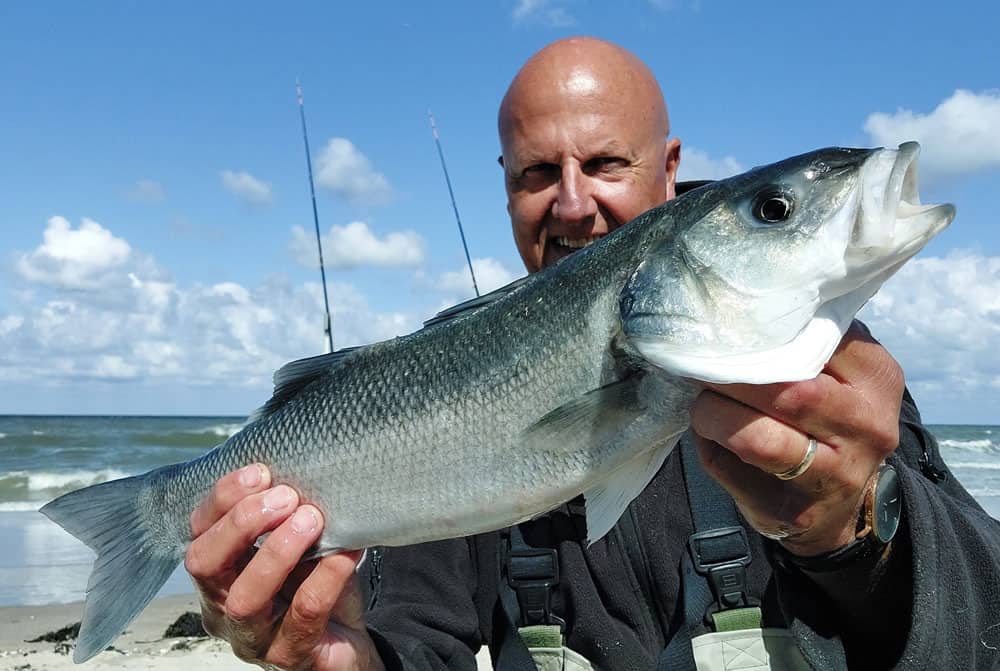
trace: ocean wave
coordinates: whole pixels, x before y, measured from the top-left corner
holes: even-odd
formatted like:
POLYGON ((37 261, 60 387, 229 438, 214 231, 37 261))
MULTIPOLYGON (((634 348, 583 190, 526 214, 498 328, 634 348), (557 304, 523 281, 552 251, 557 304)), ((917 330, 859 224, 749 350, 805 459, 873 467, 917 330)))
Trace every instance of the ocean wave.
POLYGON ((243 423, 227 423, 213 426, 208 428, 206 431, 213 433, 218 436, 226 437, 227 438, 233 435, 242 429, 244 425, 243 423))
POLYGON ((980 488, 971 488, 968 490, 969 494, 978 499, 989 497, 1000 497, 1000 489, 996 489, 991 487, 984 487, 980 488))
POLYGON ((7 437, 7 434, 0 432, 0 440, 1 440, 7 437))
POLYGON ((979 452, 991 452, 996 450, 996 447, 990 439, 963 440, 944 439, 939 441, 940 446, 946 448, 976 451, 979 452))
POLYGON ((0 502, 0 513, 5 512, 24 512, 37 511, 46 501, 31 502, 27 501, 17 501, 15 502, 0 502))
POLYGON ((27 448, 42 447, 61 446, 67 444, 67 438, 63 436, 47 434, 43 432, 32 431, 28 433, 8 433, 3 436, 6 443, 27 448))
POLYGON ((130 474, 118 469, 103 469, 95 471, 82 470, 62 472, 36 471, 12 471, 0 474, 0 502, 7 504, 31 502, 43 502, 73 490, 111 480, 128 476, 130 474))
POLYGON ((995 470, 1000 471, 1000 463, 996 462, 955 462, 948 464, 951 469, 989 470, 995 470))
POLYGON ((244 425, 239 423, 223 423, 202 428, 159 432, 141 432, 133 435, 132 439, 139 444, 156 446, 204 448, 213 447, 225 439, 238 432, 244 425))

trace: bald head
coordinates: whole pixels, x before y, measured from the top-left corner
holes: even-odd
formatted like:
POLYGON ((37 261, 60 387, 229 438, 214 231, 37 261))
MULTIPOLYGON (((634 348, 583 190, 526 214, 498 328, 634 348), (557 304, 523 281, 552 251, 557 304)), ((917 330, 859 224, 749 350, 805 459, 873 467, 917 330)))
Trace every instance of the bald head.
POLYGON ((633 54, 613 44, 593 38, 578 37, 557 41, 535 54, 516 75, 501 104, 498 120, 508 205, 515 241, 527 269, 533 272, 546 267, 618 228, 644 211, 673 197, 676 171, 680 158, 680 141, 667 138, 669 123, 663 96, 652 72, 633 54))
POLYGON ((557 41, 545 47, 530 58, 516 75, 501 103, 498 120, 501 143, 505 145, 514 127, 539 114, 569 106, 599 107, 614 106, 626 112, 631 122, 637 124, 652 137, 664 138, 669 132, 669 118, 662 92, 653 74, 645 64, 630 52, 612 43, 592 37, 572 37, 557 41))

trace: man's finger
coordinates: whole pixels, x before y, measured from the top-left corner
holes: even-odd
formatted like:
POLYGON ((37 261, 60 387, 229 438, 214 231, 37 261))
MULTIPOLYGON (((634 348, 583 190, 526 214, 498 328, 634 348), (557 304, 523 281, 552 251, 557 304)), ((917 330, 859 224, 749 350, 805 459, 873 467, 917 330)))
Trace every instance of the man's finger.
POLYGON ((332 619, 347 628, 355 628, 363 624, 363 610, 355 570, 357 555, 353 553, 327 556, 316 562, 310 573, 298 587, 283 617, 269 652, 268 660, 279 665, 297 665, 311 656, 319 643, 325 639, 332 619))
POLYGON ((218 581, 220 577, 245 561, 246 555, 258 537, 274 529, 293 512, 298 501, 297 493, 288 486, 283 485, 242 499, 211 527, 192 541, 185 556, 185 568, 202 587, 218 581))
POLYGON ((322 528, 322 515, 313 505, 303 505, 273 530, 231 586, 226 601, 226 611, 229 618, 237 622, 249 620, 268 612, 274 599, 279 593, 288 576, 320 535, 322 528))
POLYGON ((699 455, 706 469, 733 497, 745 517, 757 531, 770 538, 796 544, 803 554, 813 554, 841 547, 852 539, 853 528, 845 535, 848 521, 856 519, 856 509, 851 498, 854 488, 838 479, 838 474, 810 472, 793 481, 779 482, 767 473, 744 462, 726 448, 698 436, 697 445, 699 455), (824 490, 822 499, 816 496, 820 489, 824 490))
POLYGON ((243 468, 223 476, 215 485, 210 493, 192 513, 190 520, 192 537, 198 537, 218 521, 240 501, 248 496, 268 489, 271 481, 269 470, 262 464, 251 464, 243 468))
MULTIPOLYGON (((697 434, 722 446, 743 462, 771 475, 788 471, 801 464, 809 445, 809 436, 799 430, 765 415, 757 410, 712 391, 705 391, 698 398, 692 409, 692 427, 697 434)), ((847 466, 849 462, 838 461, 838 453, 819 439, 815 456, 809 470, 822 472, 847 466)), ((808 471, 797 479, 797 485, 810 479, 808 471)))

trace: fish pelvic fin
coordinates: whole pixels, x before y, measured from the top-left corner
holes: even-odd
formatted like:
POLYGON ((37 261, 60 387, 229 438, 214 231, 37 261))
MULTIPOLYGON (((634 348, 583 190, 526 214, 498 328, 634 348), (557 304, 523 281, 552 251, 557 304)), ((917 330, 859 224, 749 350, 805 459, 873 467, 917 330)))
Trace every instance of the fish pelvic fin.
POLYGON ((148 491, 148 474, 98 484, 68 493, 43 506, 40 511, 97 553, 88 585, 82 621, 73 659, 77 664, 86 661, 105 649, 150 602, 183 558, 185 550, 184 543, 171 543, 161 529, 151 528, 142 513, 140 503, 144 490, 148 491))

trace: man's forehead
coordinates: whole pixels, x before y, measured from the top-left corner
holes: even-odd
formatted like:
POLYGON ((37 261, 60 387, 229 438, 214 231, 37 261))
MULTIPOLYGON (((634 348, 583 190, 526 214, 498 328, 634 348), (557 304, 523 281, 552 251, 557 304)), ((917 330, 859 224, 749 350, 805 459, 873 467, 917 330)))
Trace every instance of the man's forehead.
POLYGON ((527 138, 522 142, 514 142, 511 147, 514 160, 521 164, 546 163, 560 163, 566 159, 572 157, 582 161, 598 156, 629 156, 636 150, 617 137, 590 137, 585 131, 575 135, 566 137, 564 142, 538 144, 532 142, 527 138))

